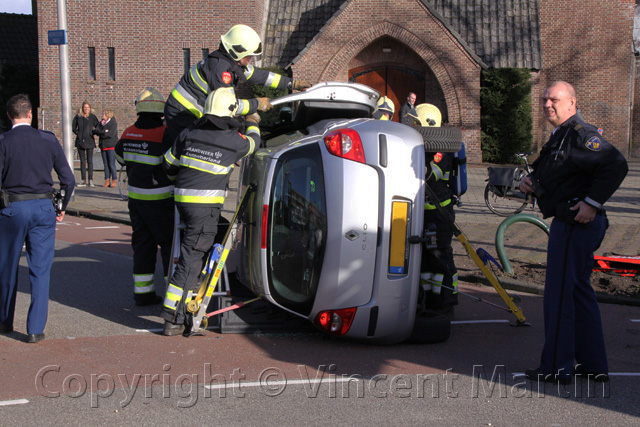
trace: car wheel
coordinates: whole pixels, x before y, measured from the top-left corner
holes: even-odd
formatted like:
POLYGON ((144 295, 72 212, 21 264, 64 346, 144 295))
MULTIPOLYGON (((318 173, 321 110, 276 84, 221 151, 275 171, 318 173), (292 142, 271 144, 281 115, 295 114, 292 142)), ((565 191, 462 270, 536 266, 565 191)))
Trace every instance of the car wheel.
POLYGON ((462 146, 462 133, 460 129, 453 127, 420 127, 416 130, 422 135, 424 143, 425 151, 435 153, 435 152, 454 153, 459 151, 462 146))
POLYGON ((451 319, 446 315, 439 315, 430 317, 418 315, 416 315, 413 331, 407 340, 408 343, 423 344, 428 344, 445 342, 450 337, 451 327, 451 319))

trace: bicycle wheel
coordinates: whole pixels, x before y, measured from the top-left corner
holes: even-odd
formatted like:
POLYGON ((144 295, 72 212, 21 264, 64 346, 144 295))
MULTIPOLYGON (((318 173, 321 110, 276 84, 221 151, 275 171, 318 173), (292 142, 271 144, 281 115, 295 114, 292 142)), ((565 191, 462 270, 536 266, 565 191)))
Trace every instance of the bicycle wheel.
POLYGON ((518 199, 507 197, 498 196, 494 192, 491 185, 487 184, 485 188, 484 197, 485 202, 488 208, 495 214, 506 217, 515 214, 522 212, 527 205, 527 202, 523 202, 522 199, 518 199))
POLYGON ((126 169, 123 165, 118 173, 118 187, 120 196, 124 201, 128 200, 128 176, 126 170, 126 169))

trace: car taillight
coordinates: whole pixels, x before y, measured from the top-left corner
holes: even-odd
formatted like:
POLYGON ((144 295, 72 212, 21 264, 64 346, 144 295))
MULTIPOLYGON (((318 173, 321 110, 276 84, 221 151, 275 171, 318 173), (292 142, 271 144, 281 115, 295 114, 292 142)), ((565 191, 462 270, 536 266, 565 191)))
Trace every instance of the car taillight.
POLYGON ((317 327, 329 333, 336 335, 343 335, 347 333, 355 316, 357 308, 352 308, 333 310, 328 310, 320 312, 316 317, 314 322, 317 327))
POLYGON ((262 218, 261 239, 261 248, 266 250, 267 242, 268 220, 268 205, 264 205, 263 207, 262 214, 262 218))
POLYGON ((324 140, 328 150, 333 155, 365 164, 365 157, 361 140, 357 132, 351 129, 339 129, 341 130, 334 131, 325 136, 324 140))

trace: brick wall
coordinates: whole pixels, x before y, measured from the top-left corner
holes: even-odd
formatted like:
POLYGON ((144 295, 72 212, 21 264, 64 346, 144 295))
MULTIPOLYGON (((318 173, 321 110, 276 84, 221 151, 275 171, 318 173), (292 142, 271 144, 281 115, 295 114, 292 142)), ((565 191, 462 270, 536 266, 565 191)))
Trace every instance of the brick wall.
MULTIPOLYGON (((140 91, 149 86, 156 87, 166 97, 183 74, 183 48, 190 48, 192 65, 202 58, 202 48, 217 49, 221 35, 236 23, 244 23, 259 31, 261 27, 263 0, 218 0, 209 2, 178 0, 121 0, 103 3, 85 0, 66 0, 71 82, 70 83, 72 110, 76 111, 84 100, 88 100, 97 114, 106 108, 114 109, 120 133, 135 120, 134 100, 140 91), (107 76, 108 64, 107 47, 115 47, 115 81, 109 82, 107 76), (96 47, 96 81, 89 79, 88 46, 96 47)), ((47 30, 57 29, 57 0, 38 0, 38 13, 40 69, 40 126, 55 132, 58 138, 62 137, 59 65, 59 47, 47 45, 47 30)))
POLYGON ((407 46, 423 59, 439 81, 446 103, 450 124, 461 128, 467 147, 467 156, 472 161, 480 161, 480 107, 479 100, 480 78, 480 67, 437 19, 436 20, 420 2, 409 0, 384 1, 380 0, 353 0, 348 3, 343 12, 326 27, 320 37, 292 67, 295 75, 299 75, 311 81, 321 81, 330 80, 347 81, 350 63, 361 51, 381 37, 390 36, 407 46))
POLYGON ((633 73, 632 34, 635 0, 602 1, 598 0, 539 0, 543 66, 539 80, 532 91, 534 109, 534 140, 541 148, 552 129, 542 116, 540 104, 540 97, 546 85, 555 80, 565 80, 573 84, 577 90, 578 105, 587 121, 604 129, 604 136, 627 156, 629 151, 631 106, 633 102, 633 73))

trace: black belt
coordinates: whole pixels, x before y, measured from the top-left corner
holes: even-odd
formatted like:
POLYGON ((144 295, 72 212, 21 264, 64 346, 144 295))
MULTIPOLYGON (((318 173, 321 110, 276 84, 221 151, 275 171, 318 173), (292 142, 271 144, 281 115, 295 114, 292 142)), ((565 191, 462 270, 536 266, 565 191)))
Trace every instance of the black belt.
POLYGON ((9 201, 11 203, 21 201, 31 200, 38 199, 52 199, 52 192, 48 192, 46 193, 37 194, 35 193, 30 193, 16 194, 8 195, 9 201))

